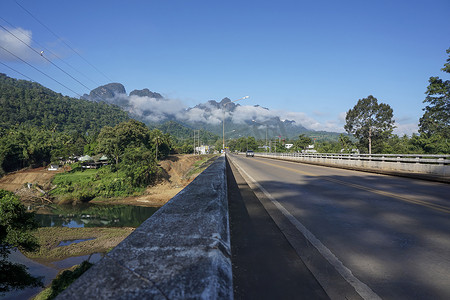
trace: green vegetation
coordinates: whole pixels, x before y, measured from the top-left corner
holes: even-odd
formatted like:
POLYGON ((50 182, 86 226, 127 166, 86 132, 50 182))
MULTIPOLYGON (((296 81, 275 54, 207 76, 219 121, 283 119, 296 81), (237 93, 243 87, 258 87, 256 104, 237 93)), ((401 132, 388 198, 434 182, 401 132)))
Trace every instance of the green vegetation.
POLYGON ((33 214, 27 213, 25 207, 13 193, 6 191, 0 189, 0 279, 0 294, 15 289, 21 289, 27 287, 33 287, 42 286, 42 279, 33 277, 28 273, 26 268, 22 265, 9 262, 7 259, 12 249, 17 248, 22 251, 34 251, 39 248, 38 240, 30 233, 38 227, 33 214))
MULTIPOLYGON (((174 149, 176 153, 184 154, 193 153, 194 149, 193 144, 194 129, 180 124, 174 121, 168 121, 162 124, 156 125, 155 124, 155 128, 160 130, 165 133, 170 135, 172 138, 172 144, 174 149)), ((217 135, 203 129, 200 129, 196 134, 201 144, 208 145, 212 145, 216 141, 220 139, 217 135)))
POLYGON ((58 187, 52 191, 51 195, 57 197, 57 202, 61 204, 75 202, 87 202, 96 198, 122 197, 140 193, 146 188, 142 187, 134 187, 131 182, 126 180, 126 173, 120 169, 115 171, 113 166, 106 166, 99 169, 74 170, 70 172, 57 174, 52 183, 58 187))
POLYGON ((45 165, 62 157, 66 158, 73 155, 82 155, 86 145, 93 144, 99 131, 105 126, 112 126, 129 119, 128 115, 118 107, 104 103, 97 103, 63 96, 48 89, 36 83, 23 80, 17 80, 0 73, 0 175, 26 167, 37 167, 45 165))
POLYGON ((78 265, 74 266, 68 270, 66 270, 56 277, 52 282, 51 286, 43 291, 34 298, 34 300, 48 300, 53 299, 63 291, 86 271, 94 264, 85 261, 78 265))
MULTIPOLYGON (((240 138, 228 141, 227 145, 232 151, 236 150, 242 152, 246 151, 247 150, 252 150, 256 151, 258 148, 258 144, 255 138, 251 136, 247 137, 240 137, 240 138)), ((222 147, 222 139, 219 139, 216 144, 216 148, 221 149, 222 147)))
POLYGON ((71 172, 55 176, 53 183, 58 187, 52 191, 52 195, 59 196, 61 203, 76 201, 86 202, 96 198, 122 197, 142 192, 147 186, 157 180, 159 171, 157 161, 164 158, 170 153, 171 147, 170 137, 157 129, 151 130, 142 123, 135 120, 120 123, 114 127, 105 126, 100 132, 96 140, 96 152, 106 154, 110 160, 110 165, 94 170, 84 170, 76 165, 71 172))
POLYGON ((87 137, 75 132, 71 134, 64 132, 60 132, 37 127, 23 125, 18 127, 13 127, 3 132, 0 132, 0 176, 7 172, 14 171, 26 167, 40 167, 48 164, 53 161, 58 161, 60 157, 68 157, 72 155, 81 155, 86 144, 91 138, 87 137))
POLYGON ((393 110, 388 104, 378 103, 377 99, 371 95, 366 98, 360 99, 356 105, 347 112, 346 119, 345 129, 349 134, 353 134, 359 141, 359 145, 361 148, 368 149, 369 154, 371 154, 373 144, 377 146, 376 152, 381 153, 380 144, 388 139, 394 129, 393 110))
POLYGON ((313 142, 311 138, 303 134, 301 134, 298 139, 294 141, 293 146, 293 150, 296 151, 300 151, 305 150, 305 149, 307 146, 312 144, 313 142))
MULTIPOLYGON (((423 143, 428 145, 431 143, 426 141, 431 139, 433 144, 435 143, 439 144, 438 151, 447 150, 447 153, 450 152, 450 147, 449 143, 450 135, 450 80, 443 80, 438 77, 430 77, 426 93, 427 96, 423 102, 428 104, 424 109, 424 116, 420 119, 419 128, 420 136, 424 139, 423 143)), ((446 50, 449 57, 441 70, 450 75, 450 48, 446 50)))
POLYGON ((40 128, 55 129, 59 131, 84 133, 89 132, 98 132, 103 126, 113 126, 128 119, 128 115, 118 107, 110 104, 93 102, 64 96, 40 85, 40 84, 28 81, 13 79, 0 72, 0 128, 6 129, 19 126, 32 126, 40 128))

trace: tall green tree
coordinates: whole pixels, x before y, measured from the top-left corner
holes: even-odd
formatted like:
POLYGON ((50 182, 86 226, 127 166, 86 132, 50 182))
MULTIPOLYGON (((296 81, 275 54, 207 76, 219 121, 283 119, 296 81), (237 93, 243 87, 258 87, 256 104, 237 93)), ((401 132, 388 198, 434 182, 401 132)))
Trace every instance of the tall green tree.
POLYGON ((293 144, 294 144, 293 147, 296 151, 300 151, 305 149, 307 146, 312 144, 313 142, 313 140, 309 137, 303 134, 301 134, 297 140, 295 140, 293 144))
MULTIPOLYGON (((419 132, 426 135, 426 137, 430 137, 433 135, 438 135, 444 139, 450 139, 450 80, 444 80, 437 77, 430 77, 428 86, 425 94, 427 95, 424 101, 422 101, 428 105, 424 109, 424 114, 419 122, 419 132)), ((446 62, 441 70, 446 73, 450 73, 450 48, 446 51, 449 56, 446 62)))
POLYGON ((42 278, 35 278, 28 273, 25 266, 9 262, 7 258, 13 248, 17 248, 20 250, 32 251, 36 250, 39 246, 35 237, 29 232, 37 228, 37 223, 34 218, 33 214, 27 212, 24 206, 13 193, 0 189, 0 280, 0 294, 15 289, 19 289, 27 287, 31 287, 42 286, 42 278))
POLYGON ((149 147, 150 129, 143 123, 132 119, 128 121, 120 123, 114 127, 104 126, 97 137, 97 151, 105 154, 114 161, 117 167, 127 147, 149 147))
POLYGON ((393 109, 388 104, 378 103, 377 99, 371 95, 366 98, 360 99, 356 105, 346 113, 346 123, 344 128, 349 134, 353 134, 359 141, 361 146, 368 147, 369 154, 372 154, 372 146, 374 142, 381 142, 388 139, 394 128, 393 109))

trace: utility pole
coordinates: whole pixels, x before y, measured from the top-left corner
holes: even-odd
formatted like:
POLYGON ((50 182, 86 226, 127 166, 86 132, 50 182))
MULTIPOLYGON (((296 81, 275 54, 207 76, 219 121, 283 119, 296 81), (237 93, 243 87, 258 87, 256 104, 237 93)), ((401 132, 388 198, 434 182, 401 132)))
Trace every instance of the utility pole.
POLYGON ((195 154, 196 149, 195 151, 196 144, 195 139, 196 133, 195 129, 194 131, 193 146, 193 152, 194 156, 195 154))
POLYGON ((199 148, 200 146, 200 130, 194 130, 194 139, 193 143, 194 149, 194 155, 200 151, 198 150, 196 150, 197 145, 199 148))

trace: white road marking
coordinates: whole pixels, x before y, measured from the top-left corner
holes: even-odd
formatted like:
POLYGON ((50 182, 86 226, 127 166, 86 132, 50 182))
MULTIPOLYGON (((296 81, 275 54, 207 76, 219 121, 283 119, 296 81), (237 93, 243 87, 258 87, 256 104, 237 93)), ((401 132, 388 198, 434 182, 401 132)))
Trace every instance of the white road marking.
POLYGON ((241 173, 245 174, 248 179, 262 191, 265 195, 282 213, 308 240, 319 252, 356 291, 364 300, 381 299, 372 289, 353 275, 352 271, 348 268, 318 239, 297 219, 288 211, 265 189, 252 177, 233 159, 233 162, 241 173))

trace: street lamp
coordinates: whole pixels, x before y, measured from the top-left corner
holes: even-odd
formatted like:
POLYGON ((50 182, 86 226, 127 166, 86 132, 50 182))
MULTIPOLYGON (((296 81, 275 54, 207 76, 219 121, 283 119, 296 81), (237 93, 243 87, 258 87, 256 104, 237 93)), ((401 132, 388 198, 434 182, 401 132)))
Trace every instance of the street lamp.
POLYGON ((246 96, 239 99, 229 102, 225 103, 221 106, 223 106, 222 110, 223 108, 223 150, 225 153, 225 125, 224 127, 225 119, 225 106, 231 103, 232 103, 249 98, 249 96, 246 96))

